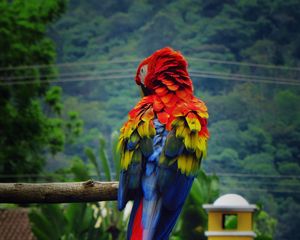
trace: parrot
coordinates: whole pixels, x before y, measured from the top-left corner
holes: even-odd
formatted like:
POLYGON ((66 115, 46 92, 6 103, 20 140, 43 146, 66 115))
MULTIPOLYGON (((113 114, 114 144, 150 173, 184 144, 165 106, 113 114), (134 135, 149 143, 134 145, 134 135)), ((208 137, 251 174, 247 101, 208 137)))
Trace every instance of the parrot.
POLYGON ((133 204, 128 224, 127 235, 127 240, 164 240, 168 239, 189 193, 194 179, 197 175, 202 159, 207 155, 207 144, 209 137, 209 132, 207 127, 208 115, 206 104, 201 100, 195 97, 193 93, 193 84, 187 70, 188 63, 180 51, 175 50, 170 47, 166 47, 156 51, 148 57, 141 61, 136 71, 135 82, 141 88, 142 98, 128 114, 128 119, 121 128, 118 143, 118 147, 120 154, 120 172, 118 194, 118 208, 121 212, 125 207, 128 201, 133 200, 133 204))

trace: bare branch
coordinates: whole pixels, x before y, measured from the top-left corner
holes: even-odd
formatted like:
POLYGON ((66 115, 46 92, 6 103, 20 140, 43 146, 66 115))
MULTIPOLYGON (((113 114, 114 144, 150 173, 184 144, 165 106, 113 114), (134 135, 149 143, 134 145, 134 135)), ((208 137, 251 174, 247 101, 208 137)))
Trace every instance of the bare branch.
POLYGON ((101 182, 91 180, 84 182, 74 182, 52 183, 0 183, 0 203, 62 203, 81 202, 85 202, 108 201, 117 200, 118 182, 101 182))

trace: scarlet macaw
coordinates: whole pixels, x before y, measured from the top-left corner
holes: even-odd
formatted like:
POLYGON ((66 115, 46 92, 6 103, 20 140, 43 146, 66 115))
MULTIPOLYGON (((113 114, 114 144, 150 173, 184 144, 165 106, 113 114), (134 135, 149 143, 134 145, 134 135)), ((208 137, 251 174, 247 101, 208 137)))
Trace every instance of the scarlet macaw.
POLYGON ((137 70, 135 81, 142 88, 143 97, 129 113, 128 120, 122 127, 119 142, 119 147, 121 154, 121 169, 118 196, 118 209, 122 211, 128 201, 133 198, 134 202, 129 222, 127 236, 127 240, 159 240, 168 238, 175 224, 201 163, 201 159, 206 155, 207 141, 209 135, 207 127, 207 108, 204 103, 193 95, 193 86, 187 70, 187 62, 181 53, 169 48, 163 48, 142 61, 137 70))

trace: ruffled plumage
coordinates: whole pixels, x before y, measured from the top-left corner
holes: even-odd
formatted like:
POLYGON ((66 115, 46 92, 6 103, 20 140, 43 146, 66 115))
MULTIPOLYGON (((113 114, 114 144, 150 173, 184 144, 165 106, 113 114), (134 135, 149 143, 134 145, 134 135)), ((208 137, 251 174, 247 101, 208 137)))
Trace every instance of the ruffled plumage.
POLYGON ((122 127, 118 145, 121 155, 121 168, 122 166, 118 199, 119 209, 123 209, 127 201, 132 197, 136 200, 129 225, 128 239, 132 239, 135 233, 131 229, 137 229, 135 214, 140 214, 141 208, 137 204, 143 204, 142 216, 143 221, 150 229, 143 239, 163 239, 167 238, 175 223, 196 174, 199 169, 202 158, 206 156, 209 133, 207 127, 207 121, 208 117, 207 108, 204 102, 196 98, 193 94, 193 85, 187 71, 187 62, 181 54, 169 48, 164 48, 156 52, 141 63, 138 69, 136 79, 137 84, 147 89, 147 96, 143 97, 129 113, 128 120, 122 127), (148 73, 143 84, 138 74, 142 66, 148 65, 148 73), (152 220, 144 220, 145 216, 152 216, 152 220), (164 229, 160 228, 165 225, 164 229))

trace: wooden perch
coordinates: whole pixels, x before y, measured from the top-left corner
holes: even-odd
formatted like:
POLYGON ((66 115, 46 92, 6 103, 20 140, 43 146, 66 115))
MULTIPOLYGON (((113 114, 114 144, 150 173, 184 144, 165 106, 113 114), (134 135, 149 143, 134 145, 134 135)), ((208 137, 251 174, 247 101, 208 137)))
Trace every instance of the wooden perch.
POLYGON ((118 182, 101 182, 89 180, 85 182, 74 182, 52 183, 0 183, 0 203, 60 203, 83 202, 109 201, 113 200, 117 200, 118 182))

